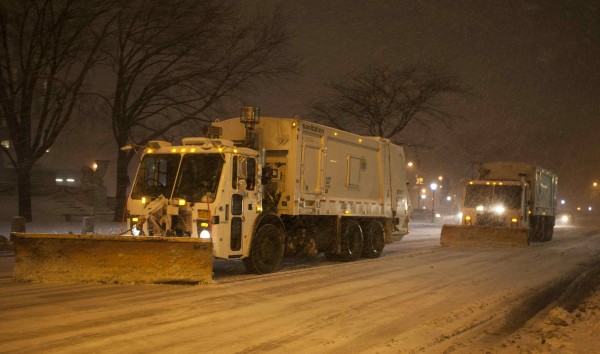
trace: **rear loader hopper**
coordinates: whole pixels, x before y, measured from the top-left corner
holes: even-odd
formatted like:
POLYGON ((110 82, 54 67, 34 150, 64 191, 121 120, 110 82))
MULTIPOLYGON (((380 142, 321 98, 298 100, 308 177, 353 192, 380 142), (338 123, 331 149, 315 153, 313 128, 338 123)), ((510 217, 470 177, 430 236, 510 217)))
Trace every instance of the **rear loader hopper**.
POLYGON ((16 257, 14 276, 17 281, 54 283, 75 282, 114 283, 122 284, 135 283, 186 284, 212 283, 213 258, 212 243, 195 238, 115 236, 91 235, 11 233, 11 240, 14 245, 16 257))

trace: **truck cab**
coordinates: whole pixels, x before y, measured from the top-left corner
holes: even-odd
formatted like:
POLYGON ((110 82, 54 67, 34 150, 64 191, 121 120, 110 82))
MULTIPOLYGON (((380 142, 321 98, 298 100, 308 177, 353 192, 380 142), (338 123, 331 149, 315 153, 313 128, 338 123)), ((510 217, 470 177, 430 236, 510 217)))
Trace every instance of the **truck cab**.
POLYGON ((144 236, 169 236, 199 238, 213 243, 214 256, 227 259, 241 258, 248 253, 250 235, 258 214, 262 211, 262 204, 258 154, 255 150, 234 146, 233 142, 225 140, 202 138, 184 138, 182 146, 175 147, 165 142, 154 142, 144 151, 127 206, 129 226, 133 235, 144 236))
POLYGON ((529 200, 529 184, 517 181, 481 181, 470 181, 465 188, 462 223, 464 225, 480 225, 495 226, 520 227, 527 225, 528 219, 529 211, 526 201, 529 200))

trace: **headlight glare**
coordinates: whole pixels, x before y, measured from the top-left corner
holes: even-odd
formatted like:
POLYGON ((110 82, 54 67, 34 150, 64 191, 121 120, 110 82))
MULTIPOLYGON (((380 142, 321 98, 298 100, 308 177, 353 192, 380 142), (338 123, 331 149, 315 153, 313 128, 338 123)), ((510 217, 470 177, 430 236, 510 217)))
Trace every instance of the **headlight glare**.
POLYGON ((494 208, 494 212, 499 215, 500 215, 504 214, 506 210, 504 206, 502 205, 496 205, 494 208))

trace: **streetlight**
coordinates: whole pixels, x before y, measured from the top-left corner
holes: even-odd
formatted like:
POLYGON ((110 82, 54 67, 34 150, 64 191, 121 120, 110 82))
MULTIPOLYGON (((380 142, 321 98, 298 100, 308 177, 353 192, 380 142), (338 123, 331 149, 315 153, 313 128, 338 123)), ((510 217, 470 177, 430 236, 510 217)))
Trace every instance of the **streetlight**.
POLYGON ((432 218, 434 224, 435 222, 435 191, 438 187, 439 186, 435 183, 431 183, 430 186, 431 191, 432 189, 432 218))

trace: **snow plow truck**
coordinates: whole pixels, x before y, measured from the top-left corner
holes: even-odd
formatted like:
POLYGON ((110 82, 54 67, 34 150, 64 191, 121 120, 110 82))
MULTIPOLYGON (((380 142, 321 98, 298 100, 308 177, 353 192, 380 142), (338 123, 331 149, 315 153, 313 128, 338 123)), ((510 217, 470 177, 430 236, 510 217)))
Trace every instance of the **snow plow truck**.
POLYGON ((551 171, 531 164, 508 162, 491 162, 478 165, 478 179, 470 181, 465 185, 462 213, 462 225, 443 225, 440 240, 442 246, 526 246, 533 242, 546 242, 552 239, 556 213, 557 176, 551 171))
POLYGON ((408 224, 410 205, 405 172, 404 149, 383 138, 362 136, 295 118, 260 117, 258 109, 250 107, 242 110, 241 117, 215 122, 204 130, 204 137, 185 137, 177 147, 166 141, 151 141, 143 150, 137 172, 126 207, 127 232, 121 235, 82 235, 12 234, 16 253, 15 276, 17 280, 43 282, 166 283, 204 283, 212 281, 213 259, 240 260, 249 273, 268 273, 277 271, 284 256, 312 255, 323 252, 328 260, 346 261, 379 257, 386 243, 400 240, 409 230, 408 224))

